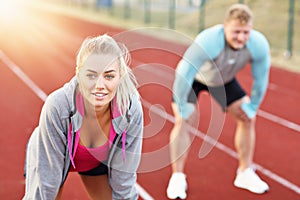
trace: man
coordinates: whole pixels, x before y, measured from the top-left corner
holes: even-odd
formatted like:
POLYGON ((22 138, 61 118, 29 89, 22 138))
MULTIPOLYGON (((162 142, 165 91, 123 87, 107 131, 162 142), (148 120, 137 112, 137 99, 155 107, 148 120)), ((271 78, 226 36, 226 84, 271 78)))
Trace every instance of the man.
POLYGON ((258 108, 262 101, 267 88, 270 64, 269 45, 265 37, 257 31, 253 30, 253 15, 250 9, 244 4, 234 4, 228 10, 226 14, 224 24, 214 26, 205 30, 198 35, 193 43, 187 50, 178 65, 176 71, 176 75, 173 87, 173 98, 172 107, 175 117, 175 124, 170 136, 170 151, 172 163, 172 173, 167 190, 167 196, 171 199, 180 198, 185 200, 187 187, 186 176, 184 173, 184 167, 188 153, 188 147, 191 142, 191 137, 187 128, 193 115, 195 115, 197 98, 201 91, 208 91, 213 98, 218 102, 225 112, 229 113, 236 119, 237 125, 234 142, 238 154, 239 164, 234 182, 235 187, 246 189, 254 193, 261 194, 269 190, 269 186, 263 181, 262 181, 251 167, 253 161, 253 157, 255 144, 255 118, 258 108), (251 96, 250 98, 241 87, 236 79, 236 74, 250 62, 251 66, 253 81, 251 96), (192 87, 191 90, 186 89, 192 87))

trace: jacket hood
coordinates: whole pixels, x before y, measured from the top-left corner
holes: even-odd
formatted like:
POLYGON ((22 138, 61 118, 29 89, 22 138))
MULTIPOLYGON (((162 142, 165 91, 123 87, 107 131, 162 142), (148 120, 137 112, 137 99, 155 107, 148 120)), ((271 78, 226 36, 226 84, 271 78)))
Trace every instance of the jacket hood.
MULTIPOLYGON (((70 157, 73 167, 74 165, 74 152, 75 152, 79 141, 79 137, 75 136, 75 138, 73 133, 78 131, 82 125, 82 121, 84 114, 84 108, 82 96, 78 97, 76 90, 78 85, 78 81, 76 76, 71 79, 71 81, 64 85, 63 89, 65 94, 67 98, 68 103, 70 106, 70 121, 69 128, 67 136, 68 146, 70 157), (75 147, 75 151, 73 152, 72 151, 75 147), (75 145, 73 149, 73 144, 75 145)), ((130 109, 127 111, 125 116, 122 116, 120 113, 116 103, 116 98, 114 98, 111 103, 112 113, 112 122, 114 129, 118 135, 121 135, 121 140, 123 156, 124 162, 126 158, 125 154, 126 134, 126 129, 130 122, 130 117, 137 107, 137 101, 135 100, 131 101, 130 109)))

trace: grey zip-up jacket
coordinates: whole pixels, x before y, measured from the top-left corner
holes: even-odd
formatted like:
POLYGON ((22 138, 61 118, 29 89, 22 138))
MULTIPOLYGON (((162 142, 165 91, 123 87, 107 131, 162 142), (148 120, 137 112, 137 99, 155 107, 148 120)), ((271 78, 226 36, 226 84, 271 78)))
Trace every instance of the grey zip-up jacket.
MULTIPOLYGON (((77 80, 75 76, 71 81, 49 95, 42 109, 38 126, 33 132, 28 142, 27 147, 25 167, 26 185, 24 200, 54 200, 60 188, 65 181, 70 167, 70 155, 69 148, 72 152, 75 139, 75 134, 81 126, 82 122, 82 117, 76 108, 75 96, 76 95, 77 80), (68 135, 69 127, 72 127, 71 134, 71 138, 68 139, 68 135)), ((108 158, 107 163, 109 171, 109 183, 112 189, 112 196, 114 200, 134 200, 139 198, 135 187, 136 179, 136 173, 140 160, 142 147, 143 127, 143 115, 141 103, 138 97, 132 96, 130 108, 125 116, 113 116, 113 126, 117 134, 111 147, 108 158), (126 134, 126 141, 123 145, 122 134, 126 134)), ((115 112, 116 107, 112 105, 113 113, 115 112)))

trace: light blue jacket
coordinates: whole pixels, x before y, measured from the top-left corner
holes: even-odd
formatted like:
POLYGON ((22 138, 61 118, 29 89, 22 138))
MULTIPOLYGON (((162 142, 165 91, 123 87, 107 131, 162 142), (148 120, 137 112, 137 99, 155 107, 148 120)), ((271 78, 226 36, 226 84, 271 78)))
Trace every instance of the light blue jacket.
MULTIPOLYGON (((72 146, 75 139, 75 132, 78 131, 82 123, 82 117, 76 108, 75 97, 77 82, 75 76, 71 81, 59 89, 50 94, 46 100, 41 112, 39 124, 30 137, 27 147, 25 171, 26 177, 26 186, 24 200, 41 200, 54 200, 60 188, 66 179, 70 165, 70 154, 69 150, 74 147, 68 148, 68 138, 67 136, 70 123, 72 123, 72 135, 69 142, 72 146)), ((110 150, 107 163, 109 170, 109 183, 112 189, 112 198, 118 200, 135 200, 139 198, 135 188, 136 178, 136 171, 139 165, 142 148, 143 126, 143 116, 141 103, 137 97, 132 97, 130 108, 125 116, 115 116, 112 121, 115 130, 117 134, 115 141, 110 150), (122 133, 126 132, 126 139, 125 144, 122 144, 122 133)))
MULTIPOLYGON (((213 62, 220 54, 224 49, 226 44, 225 41, 224 29, 223 25, 216 25, 201 32, 195 39, 192 45, 187 49, 177 67, 173 87, 173 98, 178 105, 181 116, 186 120, 194 110, 194 106, 187 102, 188 95, 191 89, 192 84, 197 74, 201 73, 201 67, 207 62, 213 62)), ((249 39, 246 44, 247 51, 249 52, 250 58, 247 62, 251 62, 251 68, 253 80, 253 84, 251 94, 251 102, 247 104, 243 104, 242 108, 250 118, 254 117, 262 101, 266 91, 269 77, 270 60, 269 45, 267 40, 264 35, 255 30, 251 30, 249 39)), ((219 77, 220 80, 224 80, 224 84, 234 77, 225 77, 230 75, 220 73, 217 75, 203 78, 211 78, 211 79, 219 77)), ((237 69, 234 73, 237 73, 237 69)), ((232 74, 231 76, 236 74, 232 74)))

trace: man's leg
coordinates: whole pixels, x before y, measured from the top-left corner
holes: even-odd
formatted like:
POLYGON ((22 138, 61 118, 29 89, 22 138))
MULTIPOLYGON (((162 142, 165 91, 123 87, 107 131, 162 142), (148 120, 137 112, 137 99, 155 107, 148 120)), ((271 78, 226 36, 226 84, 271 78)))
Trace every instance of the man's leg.
POLYGON ((249 119, 246 115, 241 109, 241 103, 249 101, 249 98, 246 96, 232 103, 228 108, 228 112, 234 116, 236 120, 237 124, 237 125, 234 144, 235 142, 235 147, 237 151, 239 159, 239 169, 242 171, 250 167, 253 161, 253 158, 255 146, 255 119, 249 119))
POLYGON ((263 193, 270 189, 267 184, 260 179, 255 173, 251 166, 253 162, 253 159, 255 147, 255 119, 249 119, 246 115, 241 109, 241 103, 249 101, 249 97, 245 96, 231 104, 228 108, 228 112, 232 114, 236 119, 237 123, 237 127, 235 135, 235 146, 238 154, 239 162, 239 166, 236 178, 234 184, 238 187, 250 190, 251 192, 258 193, 263 193))
POLYGON ((188 121, 182 119, 179 113, 178 106, 174 103, 172 103, 172 107, 175 118, 175 123, 170 135, 170 143, 169 141, 170 149, 170 156, 172 164, 172 173, 167 190, 167 196, 171 199, 175 199, 178 197, 182 199, 186 199, 186 190, 187 188, 186 177, 184 173, 184 168, 189 151, 189 148, 191 144, 191 137, 188 130, 188 126, 193 118, 196 112, 194 112, 188 121))
POLYGON ((239 120, 237 120, 237 126, 235 136, 235 142, 234 140, 236 151, 237 149, 239 160, 239 168, 242 172, 243 171, 248 168, 251 167, 253 161, 253 157, 255 148, 255 118, 251 120, 246 122, 239 120))
POLYGON ((190 143, 191 143, 191 139, 189 133, 187 129, 187 122, 180 117, 178 110, 178 106, 174 103, 172 103, 172 107, 175 118, 175 121, 174 126, 170 134, 169 142, 170 148, 170 154, 172 165, 172 169, 173 173, 176 172, 184 172, 184 168, 187 156, 188 156, 190 143))

